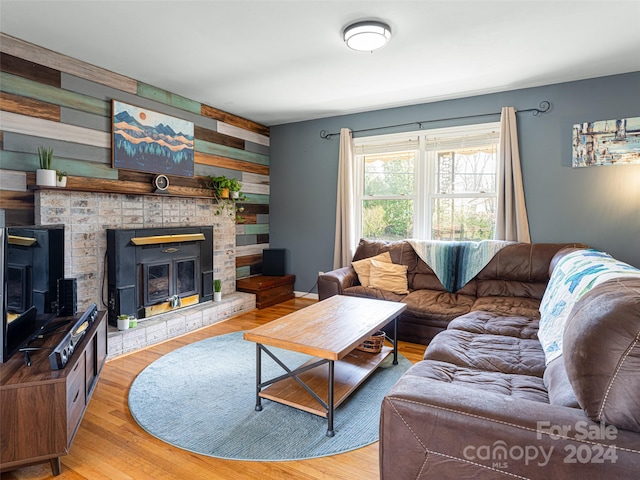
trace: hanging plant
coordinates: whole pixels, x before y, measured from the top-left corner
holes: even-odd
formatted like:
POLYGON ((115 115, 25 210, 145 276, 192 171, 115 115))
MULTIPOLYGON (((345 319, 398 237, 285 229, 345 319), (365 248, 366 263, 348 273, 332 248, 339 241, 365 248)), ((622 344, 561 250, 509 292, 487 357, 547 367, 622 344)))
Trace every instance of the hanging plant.
MULTIPOLYGON (((236 216, 235 202, 247 199, 241 192, 242 184, 238 179, 224 176, 207 176, 207 187, 211 189, 218 202, 215 214, 220 215, 226 211, 230 217, 236 216)), ((241 217, 238 216, 235 218, 241 220, 241 217)), ((244 210, 241 206, 239 209, 244 210)))

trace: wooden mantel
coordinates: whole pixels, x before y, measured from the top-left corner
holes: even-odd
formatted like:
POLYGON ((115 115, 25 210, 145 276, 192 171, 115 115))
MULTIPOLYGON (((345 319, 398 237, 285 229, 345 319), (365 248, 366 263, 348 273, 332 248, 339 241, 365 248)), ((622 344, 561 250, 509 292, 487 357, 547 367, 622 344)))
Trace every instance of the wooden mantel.
POLYGON ((137 195, 151 195, 174 196, 193 198, 213 198, 212 190, 206 187, 204 177, 197 177, 191 178, 172 176, 168 176, 170 183, 167 193, 156 193, 152 181, 156 175, 136 172, 120 171, 118 180, 114 180, 94 178, 89 179, 78 176, 67 176, 67 187, 44 187, 35 185, 35 174, 28 174, 27 182, 29 190, 54 189, 98 193, 111 193, 137 195), (33 176, 33 181, 28 177, 33 176))

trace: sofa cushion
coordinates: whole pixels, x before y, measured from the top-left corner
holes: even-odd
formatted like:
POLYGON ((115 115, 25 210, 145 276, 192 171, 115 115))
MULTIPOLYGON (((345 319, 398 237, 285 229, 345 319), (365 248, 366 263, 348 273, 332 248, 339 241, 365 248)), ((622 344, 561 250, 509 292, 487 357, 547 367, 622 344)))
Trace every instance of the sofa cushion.
POLYGON ((352 266, 356 272, 360 283, 362 286, 367 287, 370 285, 370 274, 371 262, 375 260, 382 262, 391 263, 392 261, 389 252, 384 252, 384 253, 368 258, 352 262, 352 266))
POLYGON ((440 291, 428 290, 416 290, 408 294, 402 301, 407 304, 407 310, 416 318, 421 318, 451 320, 461 315, 469 312, 475 300, 475 297, 459 294, 440 291))
POLYGON ((478 334, 488 334, 508 336, 512 337, 537 340, 538 320, 522 316, 505 316, 491 312, 483 311, 474 311, 459 317, 450 322, 448 328, 465 331, 478 334))
POLYGON ((472 311, 480 310, 507 316, 520 316, 538 319, 540 315, 539 310, 540 301, 534 298, 505 296, 488 296, 477 298, 472 307, 472 311))
POLYGON ((499 335, 479 334, 454 329, 450 329, 440 333, 431 341, 424 354, 424 359, 441 361, 464 367, 486 371, 542 377, 544 373, 545 365, 544 356, 539 341, 499 335))
POLYGON ((517 243, 504 248, 497 253, 489 263, 476 275, 477 285, 477 296, 500 296, 527 297, 541 299, 549 278, 548 272, 551 259, 560 249, 572 244, 517 243))
POLYGON ((566 372, 563 357, 559 357, 550 363, 545 370, 543 379, 549 395, 550 404, 574 408, 580 408, 579 404, 572 386, 566 372))
POLYGON ((370 270, 370 287, 386 290, 399 294, 409 294, 407 282, 407 266, 388 263, 372 260, 370 270))
POLYGON ((512 374, 492 371, 484 371, 452 364, 446 362, 428 359, 418 362, 403 374, 403 378, 414 376, 449 383, 468 388, 469 398, 472 400, 474 391, 478 390, 496 393, 516 398, 548 403, 548 396, 542 378, 533 376, 512 374))
POLYGON ((594 288, 577 302, 567 322, 564 337, 564 360, 566 371, 580 405, 591 419, 598 422, 603 421, 624 429, 640 432, 640 279, 623 278, 608 281, 594 288))

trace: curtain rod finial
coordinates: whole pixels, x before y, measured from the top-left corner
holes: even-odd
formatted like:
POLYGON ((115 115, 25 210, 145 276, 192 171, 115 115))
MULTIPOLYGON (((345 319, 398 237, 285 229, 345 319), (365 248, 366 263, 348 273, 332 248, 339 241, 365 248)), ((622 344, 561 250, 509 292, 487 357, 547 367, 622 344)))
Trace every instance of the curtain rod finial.
POLYGON ((324 139, 331 140, 331 139, 335 134, 328 133, 326 130, 321 130, 320 133, 320 137, 324 139))
POLYGON ((545 100, 541 102, 540 101, 539 107, 538 109, 534 109, 534 114, 532 115, 537 116, 542 113, 545 113, 550 110, 551 106, 550 102, 545 100))

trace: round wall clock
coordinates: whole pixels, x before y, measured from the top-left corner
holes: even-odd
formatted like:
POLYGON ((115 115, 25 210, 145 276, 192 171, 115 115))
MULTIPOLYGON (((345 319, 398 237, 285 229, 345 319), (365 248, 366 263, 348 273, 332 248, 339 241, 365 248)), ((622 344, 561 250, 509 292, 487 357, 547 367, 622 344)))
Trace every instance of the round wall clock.
POLYGON ((167 190, 169 186, 169 180, 167 176, 162 174, 155 176, 153 180, 153 185, 154 185, 156 189, 155 193, 167 193, 167 190))

